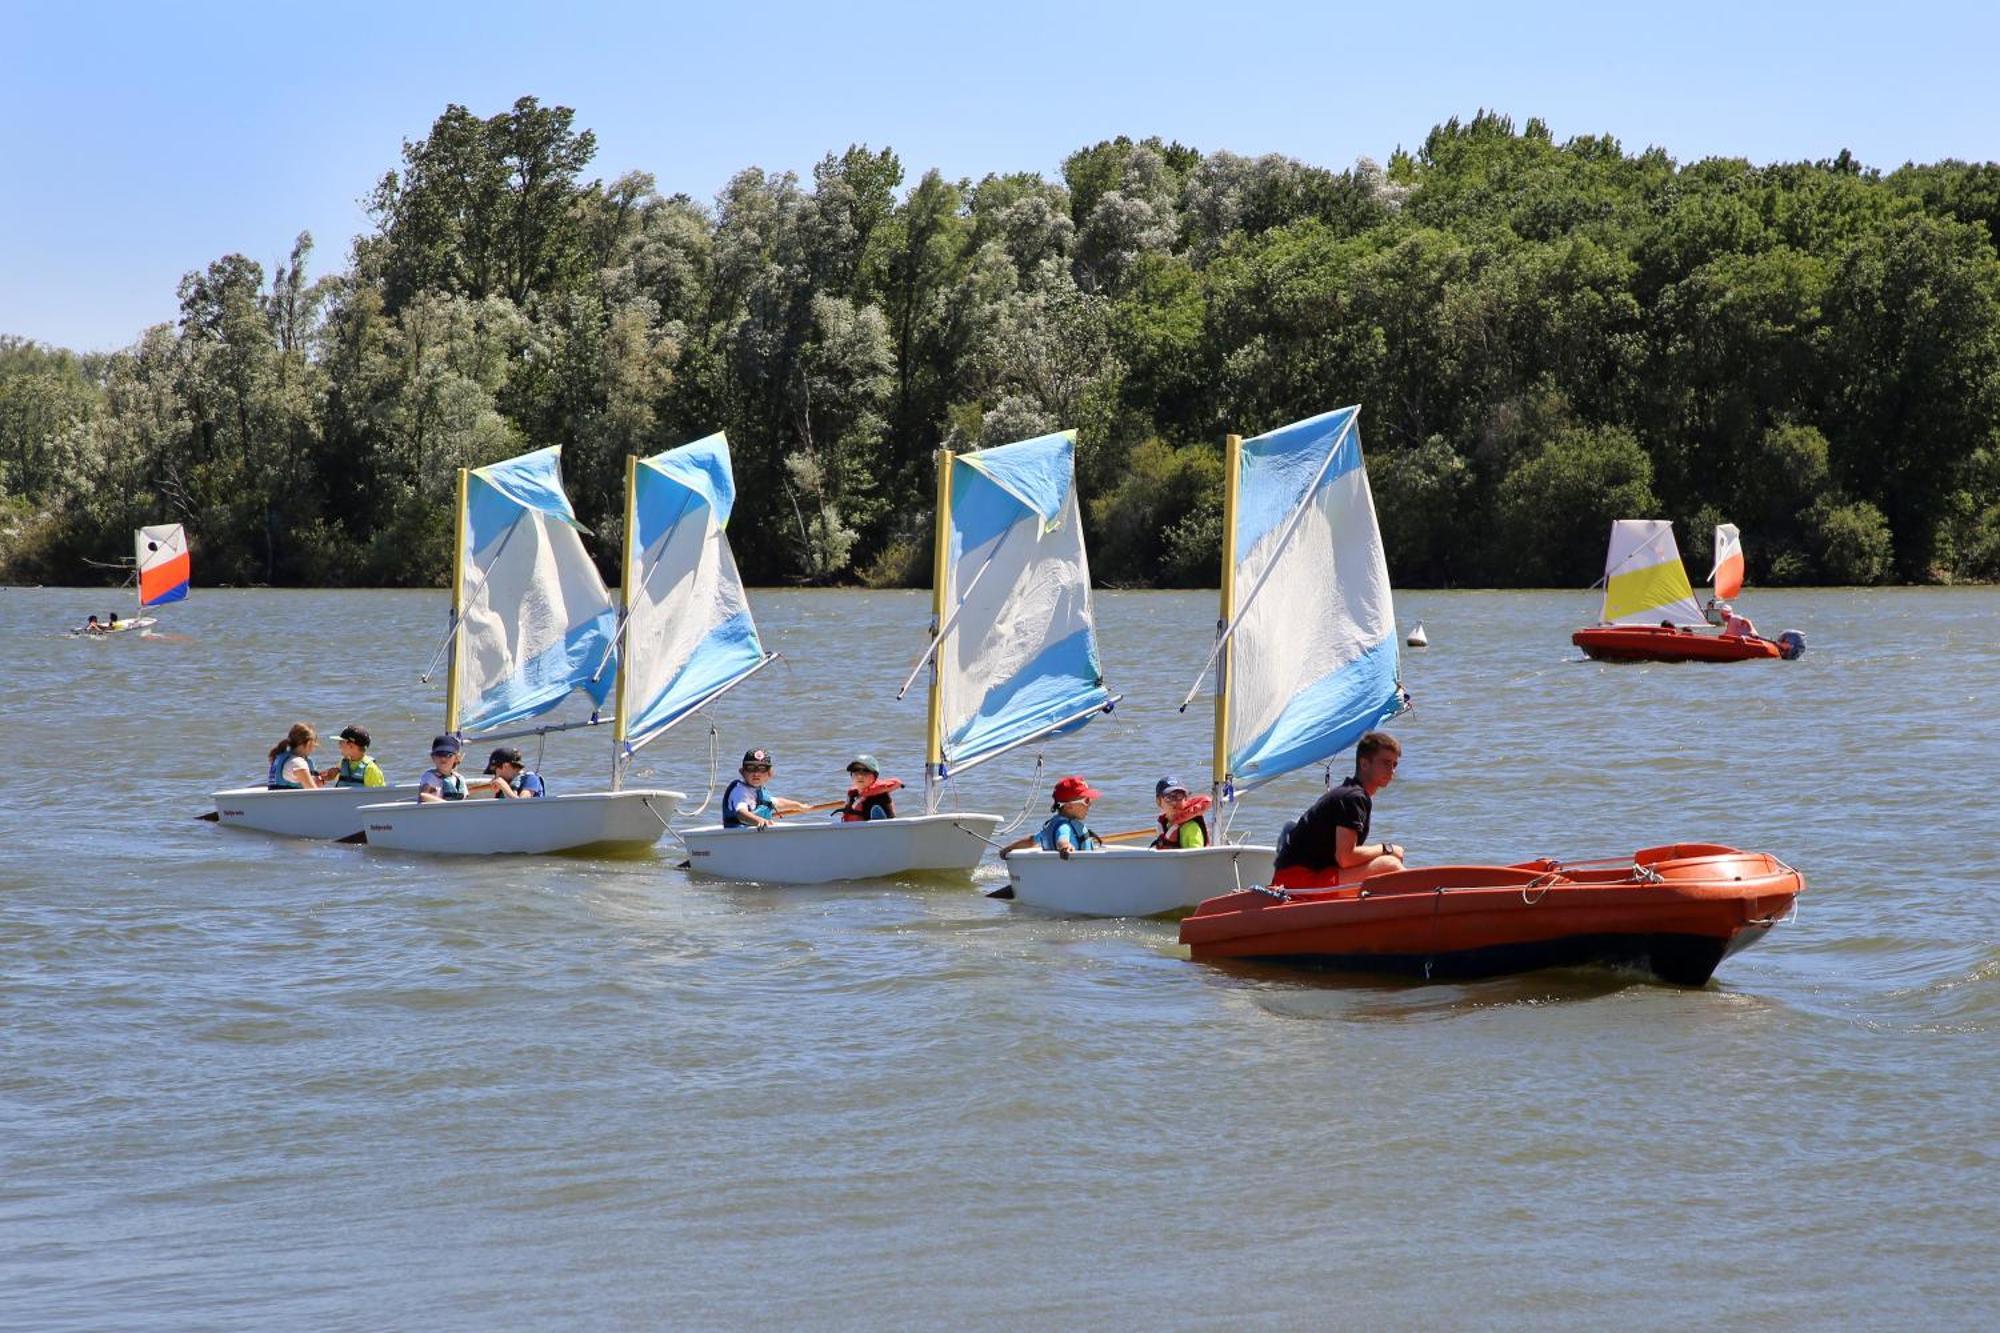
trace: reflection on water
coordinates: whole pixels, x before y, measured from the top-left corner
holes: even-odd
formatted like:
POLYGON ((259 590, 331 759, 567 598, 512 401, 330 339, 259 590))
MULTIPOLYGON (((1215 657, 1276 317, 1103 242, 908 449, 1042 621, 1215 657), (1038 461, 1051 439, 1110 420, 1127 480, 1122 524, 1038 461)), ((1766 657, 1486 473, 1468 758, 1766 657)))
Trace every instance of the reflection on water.
MULTIPOLYGON (((1990 1098, 2000 1017, 2000 852, 1991 811, 2000 768, 2000 595, 1990 590, 1752 593, 1759 624, 1808 631, 1802 662, 1614 667, 1582 661, 1566 640, 1592 599, 1548 593, 1406 594, 1399 613, 1432 636, 1403 660, 1418 711, 1394 724, 1407 754, 1376 821, 1421 862, 1625 855, 1638 846, 1707 837, 1778 852, 1809 876, 1799 916, 1692 992, 1586 969, 1436 986, 1187 961, 1170 923, 1053 919, 981 896, 1005 875, 780 889, 691 881, 671 843, 647 859, 437 859, 250 835, 195 822, 210 789, 253 779, 291 721, 368 724, 392 778, 413 776, 441 716, 441 693, 414 683, 442 615, 437 594, 197 591, 152 637, 86 643, 62 635, 102 594, 1 590, 0 1028, 0 1323, 37 1328, 122 1325, 926 1324, 1940 1324, 1984 1315, 2000 1292, 1987 1251, 1999 1225, 1990 1098)), ((636 777, 700 794, 715 769, 754 744, 776 750, 783 793, 827 800, 857 749, 921 778, 923 702, 890 697, 925 640, 921 594, 761 592, 759 616, 786 662, 643 754, 636 777)), ((1174 711, 1213 633, 1212 594, 1101 594, 1108 681, 1126 702, 1081 734, 966 775, 962 804, 1037 820, 1054 777, 1079 772, 1107 792, 1095 815, 1112 829, 1146 822, 1156 777, 1204 771, 1208 716, 1174 711)), ((551 740, 540 767, 570 789, 601 783, 609 745, 589 735, 551 740)), ((1236 827, 1267 838, 1319 789, 1313 773, 1258 791, 1236 827)))

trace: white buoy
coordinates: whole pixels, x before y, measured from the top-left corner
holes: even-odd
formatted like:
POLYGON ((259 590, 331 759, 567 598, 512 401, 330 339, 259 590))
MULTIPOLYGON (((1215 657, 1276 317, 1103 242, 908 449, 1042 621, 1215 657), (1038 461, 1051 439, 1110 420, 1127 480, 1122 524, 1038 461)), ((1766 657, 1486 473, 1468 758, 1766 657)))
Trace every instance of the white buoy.
POLYGON ((1406 646, 1420 648, 1428 646, 1428 640, 1421 622, 1417 622, 1409 631, 1406 637, 1406 646))

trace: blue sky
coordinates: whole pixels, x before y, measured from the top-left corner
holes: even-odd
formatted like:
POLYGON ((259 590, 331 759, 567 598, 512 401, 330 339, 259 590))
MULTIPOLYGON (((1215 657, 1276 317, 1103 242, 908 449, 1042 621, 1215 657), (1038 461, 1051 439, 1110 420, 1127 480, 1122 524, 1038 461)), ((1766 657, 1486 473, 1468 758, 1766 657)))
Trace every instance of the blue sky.
POLYGON ((2000 157, 2000 103, 1992 95, 2000 6, 1698 3, 1640 6, 1549 2, 1408 5, 1115 3, 849 4, 358 3, 303 9, 236 3, 60 5, 41 0, 0 2, 0 332, 82 349, 114 349, 175 312, 179 276, 234 251, 273 267, 301 229, 315 234, 317 272, 344 266, 349 240, 369 225, 358 200, 451 101, 490 116, 524 93, 572 107, 600 141, 592 175, 650 170, 663 190, 707 198, 743 166, 799 171, 852 142, 895 147, 913 179, 930 166, 954 176, 1027 168, 1054 175, 1067 152, 1117 133, 1171 137, 1201 149, 1283 153, 1335 168, 1419 142, 1435 122, 1486 107, 1547 120, 1557 137, 1610 132, 1631 151, 1657 143, 1683 162, 1719 154, 1761 161, 1824 158, 1847 146, 1868 165, 2000 157))

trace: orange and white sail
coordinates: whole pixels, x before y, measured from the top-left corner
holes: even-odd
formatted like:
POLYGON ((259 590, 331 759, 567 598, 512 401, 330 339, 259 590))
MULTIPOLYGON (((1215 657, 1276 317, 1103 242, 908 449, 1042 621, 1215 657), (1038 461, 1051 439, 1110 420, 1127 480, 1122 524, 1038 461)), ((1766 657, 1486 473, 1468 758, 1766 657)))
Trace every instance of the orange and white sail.
POLYGON ((178 524, 143 527, 137 530, 135 542, 139 589, 139 607, 144 609, 185 599, 188 593, 190 577, 190 557, 183 526, 178 524))
POLYGON ((1714 565, 1710 578, 1716 600, 1732 600, 1740 593, 1744 579, 1744 559, 1737 527, 1731 523, 1716 526, 1714 538, 1714 565))

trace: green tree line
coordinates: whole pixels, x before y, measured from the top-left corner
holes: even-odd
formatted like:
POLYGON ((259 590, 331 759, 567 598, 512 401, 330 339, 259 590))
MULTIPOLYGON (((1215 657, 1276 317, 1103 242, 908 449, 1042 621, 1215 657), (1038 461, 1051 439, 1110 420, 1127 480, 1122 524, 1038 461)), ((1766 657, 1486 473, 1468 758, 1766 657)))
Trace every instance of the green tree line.
POLYGON ((1671 516, 1695 564, 1719 519, 1744 528, 1753 581, 1866 583, 2000 577, 2000 165, 1947 162, 1880 173, 1851 159, 1759 166, 1731 158, 1692 163, 1489 113, 1435 126, 1417 149, 1343 170, 1123 137, 1073 152, 1059 173, 909 178, 894 151, 857 146, 824 157, 808 180, 746 168, 710 202, 659 194, 650 174, 586 180, 597 144, 569 109, 526 98, 490 118, 451 105, 368 194, 372 223, 338 271, 316 271, 310 235, 273 271, 231 254, 183 277, 178 315, 114 354, 87 356, 0 338, 0 576, 86 582, 142 522, 187 524, 203 583, 427 585, 446 577, 454 470, 561 443, 569 487, 607 562, 619 548, 623 459, 727 429, 740 485, 732 537, 751 581, 923 583, 933 455, 1075 426, 1096 574, 1112 586, 1213 585, 1219 555, 1220 439, 1357 402, 1394 579, 1402 586, 1588 584, 1612 517, 1671 516))

